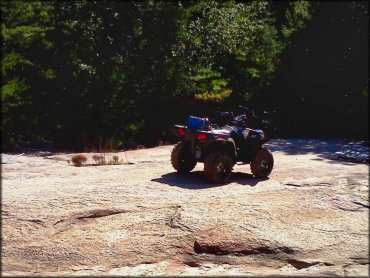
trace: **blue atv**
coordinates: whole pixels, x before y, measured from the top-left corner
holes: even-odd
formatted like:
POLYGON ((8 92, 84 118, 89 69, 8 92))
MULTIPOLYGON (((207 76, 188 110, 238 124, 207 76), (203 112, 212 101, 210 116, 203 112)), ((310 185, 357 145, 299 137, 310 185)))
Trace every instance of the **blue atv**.
POLYGON ((251 171, 254 176, 258 178, 264 178, 269 176, 274 166, 274 160, 271 151, 262 146, 269 140, 261 129, 255 129, 250 127, 252 122, 256 122, 256 116, 248 108, 242 107, 245 112, 237 115, 231 112, 223 112, 219 114, 228 120, 221 126, 211 123, 208 118, 201 118, 189 116, 187 126, 175 125, 172 130, 174 134, 181 137, 181 141, 176 144, 173 149, 171 155, 171 163, 175 170, 180 173, 187 173, 194 169, 198 162, 203 162, 205 176, 211 183, 226 183, 231 175, 233 167, 237 162, 241 164, 250 164, 251 171))

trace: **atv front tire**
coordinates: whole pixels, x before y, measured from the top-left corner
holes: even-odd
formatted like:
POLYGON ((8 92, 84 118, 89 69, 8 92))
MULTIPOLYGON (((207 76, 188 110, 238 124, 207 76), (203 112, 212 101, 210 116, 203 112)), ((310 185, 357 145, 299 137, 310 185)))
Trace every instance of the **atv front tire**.
POLYGON ((197 162, 192 156, 190 148, 188 144, 187 145, 184 141, 180 141, 182 142, 177 143, 172 151, 171 156, 171 163, 173 167, 177 172, 182 173, 187 173, 194 169, 195 165, 196 166, 197 162))
POLYGON ((273 168, 274 164, 274 160, 271 151, 266 148, 261 148, 256 155, 250 165, 252 174, 256 177, 259 178, 264 178, 269 176, 273 168))
POLYGON ((206 177, 210 182, 215 183, 223 183, 227 182, 231 175, 233 166, 234 166, 234 162, 230 154, 224 151, 216 151, 209 154, 206 158, 204 164, 204 172, 206 177))

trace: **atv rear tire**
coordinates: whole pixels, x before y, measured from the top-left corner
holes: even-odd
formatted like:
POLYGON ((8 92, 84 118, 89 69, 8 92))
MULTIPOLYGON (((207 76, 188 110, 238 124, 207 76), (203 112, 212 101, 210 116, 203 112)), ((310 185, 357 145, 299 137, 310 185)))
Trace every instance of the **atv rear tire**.
POLYGON ((261 148, 256 155, 250 165, 251 171, 254 176, 258 178, 264 178, 269 176, 273 168, 274 164, 274 160, 271 151, 266 148, 261 148))
POLYGON ((177 172, 182 173, 187 173, 194 169, 195 165, 196 166, 197 162, 192 156, 190 148, 188 144, 187 145, 184 141, 180 141, 182 142, 177 143, 172 151, 171 156, 171 163, 173 167, 177 172))
POLYGON ((227 182, 231 175, 233 166, 234 166, 234 162, 230 154, 224 151, 216 151, 209 154, 206 158, 204 164, 204 172, 206 177, 210 182, 215 183, 223 183, 227 182))

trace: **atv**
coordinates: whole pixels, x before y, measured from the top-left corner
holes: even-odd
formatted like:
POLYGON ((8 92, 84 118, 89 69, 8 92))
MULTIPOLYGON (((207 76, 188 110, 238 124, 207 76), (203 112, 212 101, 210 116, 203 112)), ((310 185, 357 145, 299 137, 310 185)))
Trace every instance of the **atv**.
POLYGON ((236 163, 241 164, 250 164, 251 171, 254 176, 258 178, 264 178, 269 176, 273 168, 274 160, 271 151, 262 146, 269 140, 261 129, 255 129, 250 126, 253 121, 255 126, 258 119, 252 111, 245 107, 239 106, 243 109, 243 113, 236 115, 231 112, 224 112, 220 113, 223 119, 227 119, 221 127, 218 125, 210 122, 208 118, 202 118, 189 116, 187 126, 181 125, 175 125, 171 128, 173 133, 181 137, 181 141, 176 144, 173 149, 171 155, 171 164, 178 173, 187 173, 194 169, 198 162, 203 162, 205 176, 211 183, 226 183, 231 175, 233 167, 236 163))

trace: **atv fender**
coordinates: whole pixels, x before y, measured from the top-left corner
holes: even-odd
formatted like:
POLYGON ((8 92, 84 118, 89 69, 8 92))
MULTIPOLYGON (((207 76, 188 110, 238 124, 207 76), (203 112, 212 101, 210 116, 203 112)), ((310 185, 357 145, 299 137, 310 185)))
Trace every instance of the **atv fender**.
POLYGON ((219 150, 223 149, 229 153, 232 157, 235 162, 237 157, 237 152, 235 143, 233 139, 231 138, 225 139, 219 138, 215 140, 214 140, 209 148, 208 148, 206 153, 202 154, 202 155, 205 160, 205 156, 206 156, 210 153, 215 150, 219 150))
POLYGON ((229 150, 235 160, 236 160, 237 156, 237 151, 235 143, 233 139, 232 138, 228 138, 227 141, 229 142, 228 145, 230 146, 230 150, 229 150))

